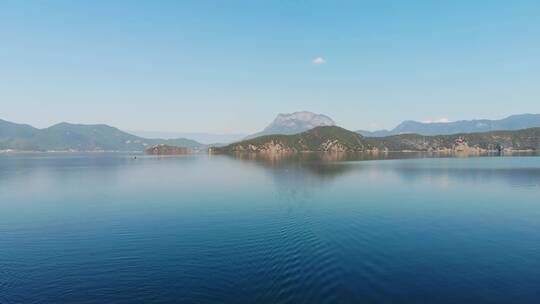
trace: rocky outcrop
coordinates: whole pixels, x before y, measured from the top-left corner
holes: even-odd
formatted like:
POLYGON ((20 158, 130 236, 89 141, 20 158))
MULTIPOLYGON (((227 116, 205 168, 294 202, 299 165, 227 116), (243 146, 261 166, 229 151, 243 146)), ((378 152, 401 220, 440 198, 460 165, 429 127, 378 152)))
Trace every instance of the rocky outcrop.
POLYGON ((332 139, 334 140, 328 140, 324 141, 321 145, 321 150, 325 152, 346 152, 348 149, 336 139, 332 139))

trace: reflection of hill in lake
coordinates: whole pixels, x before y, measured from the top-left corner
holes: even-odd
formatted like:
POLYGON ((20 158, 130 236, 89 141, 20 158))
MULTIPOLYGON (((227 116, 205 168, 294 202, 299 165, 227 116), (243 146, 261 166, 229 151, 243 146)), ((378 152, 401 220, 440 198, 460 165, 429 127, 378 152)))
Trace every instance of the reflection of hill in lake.
POLYGON ((251 153, 249 154, 234 154, 230 156, 238 160, 263 168, 266 173, 270 176, 275 187, 279 202, 293 203, 293 205, 287 205, 287 208, 310 201, 319 190, 324 189, 337 178, 345 175, 353 168, 347 163, 343 161, 350 157, 343 153, 251 153))
MULTIPOLYGON (((283 191, 291 193, 300 192, 311 192, 322 186, 346 174, 360 174, 372 172, 383 173, 392 173, 407 182, 417 179, 429 179, 436 181, 459 179, 460 180, 468 179, 472 182, 493 181, 513 185, 540 185, 540 168, 516 168, 508 169, 496 166, 500 163, 501 156, 491 154, 443 153, 401 152, 393 153, 253 153, 233 154, 233 158, 249 162, 265 168, 272 176, 277 186, 283 191), (382 160, 408 160, 401 162, 379 162, 382 160), (450 160, 453 166, 441 165, 441 161, 445 163, 450 160), (470 158, 470 161, 465 159, 460 161, 454 158, 470 158), (468 166, 471 164, 485 164, 480 166, 468 166), (446 162, 443 158, 447 158, 446 162)), ((515 161, 519 163, 520 156, 532 156, 538 154, 523 152, 519 153, 506 153, 503 158, 509 158, 502 163, 515 161)), ((377 178, 376 182, 386 182, 377 178)))
POLYGON ((247 153, 245 154, 236 154, 232 155, 235 159, 246 160, 263 167, 277 171, 284 169, 289 170, 303 171, 305 174, 309 174, 324 180, 347 172, 349 168, 345 163, 340 163, 352 157, 346 153, 247 153))

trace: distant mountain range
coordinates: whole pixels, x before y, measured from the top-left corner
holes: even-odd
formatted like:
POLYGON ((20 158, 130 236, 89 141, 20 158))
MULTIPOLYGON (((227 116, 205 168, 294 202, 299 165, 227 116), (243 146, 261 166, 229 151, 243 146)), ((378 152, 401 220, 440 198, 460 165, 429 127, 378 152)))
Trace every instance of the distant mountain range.
POLYGON ((140 137, 147 138, 161 138, 165 139, 178 138, 188 138, 196 141, 203 144, 214 145, 217 143, 221 143, 225 144, 230 143, 244 139, 248 134, 241 133, 221 134, 210 133, 196 132, 175 132, 153 131, 138 131, 126 130, 127 133, 135 135, 140 137))
POLYGON ((212 148, 212 152, 221 153, 244 152, 268 152, 272 153, 279 152, 293 153, 298 152, 372 152, 395 151, 422 151, 447 153, 454 152, 478 153, 491 151, 512 150, 531 150, 538 151, 540 147, 540 128, 534 128, 512 131, 495 131, 480 133, 467 133, 448 135, 426 136, 415 134, 407 134, 384 137, 365 137, 355 132, 335 126, 322 126, 302 133, 291 135, 269 135, 243 141, 219 148, 212 148))
POLYGON ((158 144, 164 144, 176 146, 188 147, 194 149, 205 149, 206 146, 193 140, 183 138, 173 139, 152 139, 144 138, 129 134, 111 126, 101 124, 89 125, 62 123, 57 124, 48 128, 40 129, 24 124, 18 124, 2 120, 0 120, 0 150, 33 151, 142 151, 150 146, 158 144))
POLYGON ((270 125, 269 125, 262 131, 248 136, 247 139, 253 138, 266 135, 277 134, 282 134, 287 135, 300 133, 314 128, 320 126, 334 126, 335 122, 329 117, 325 115, 312 113, 312 112, 303 111, 301 112, 296 112, 288 114, 279 114, 270 125))
MULTIPOLYGON (((0 120, 0 150, 31 151, 143 151, 154 145, 158 144, 189 148, 193 151, 200 151, 205 150, 210 146, 194 140, 185 138, 165 139, 143 137, 134 135, 104 124, 89 125, 62 123, 43 129, 35 128, 29 125, 16 123, 0 120)), ((512 116, 499 120, 467 120, 445 123, 426 123, 411 121, 405 121, 392 130, 368 131, 354 131, 355 136, 362 135, 361 149, 365 149, 366 143, 378 149, 420 149, 417 141, 428 136, 445 142, 445 148, 449 148, 445 138, 434 135, 466 134, 500 130, 519 130, 540 127, 540 114, 525 114, 512 116), (417 134, 411 137, 404 136, 394 137, 395 135, 417 134), (384 137, 380 140, 372 139, 379 137, 384 137)), ((244 141, 227 146, 223 151, 235 146, 250 150, 251 145, 261 148, 259 139, 266 142, 269 135, 276 136, 270 139, 285 140, 286 146, 292 149, 301 150, 305 149, 317 151, 331 149, 341 149, 341 146, 335 147, 325 140, 333 138, 347 150, 358 150, 360 147, 351 144, 356 141, 345 129, 335 127, 335 122, 328 116, 303 111, 287 114, 279 114, 270 125, 260 132, 247 137, 244 141), (303 134, 300 138, 282 136, 303 134), (321 135, 321 142, 311 141, 321 135), (306 132, 311 130, 318 130, 316 134, 306 132), (290 140, 299 141, 291 146, 290 140), (318 146, 323 143, 329 147, 318 146)), ((429 143, 427 148, 438 149, 443 146, 437 143, 429 143)), ((481 143, 472 141, 480 145, 484 142, 493 142, 493 140, 484 138, 481 143)), ((219 143, 211 146, 225 146, 219 143)), ((504 142, 506 147, 510 143, 504 142)))
POLYGON ((444 135, 462 133, 485 132, 499 130, 516 130, 529 128, 540 127, 540 114, 523 114, 521 115, 515 115, 499 120, 489 120, 485 119, 477 120, 466 120, 444 123, 426 123, 408 120, 403 122, 391 130, 367 131, 358 129, 357 133, 366 136, 373 136, 378 137, 403 134, 438 135, 444 135))

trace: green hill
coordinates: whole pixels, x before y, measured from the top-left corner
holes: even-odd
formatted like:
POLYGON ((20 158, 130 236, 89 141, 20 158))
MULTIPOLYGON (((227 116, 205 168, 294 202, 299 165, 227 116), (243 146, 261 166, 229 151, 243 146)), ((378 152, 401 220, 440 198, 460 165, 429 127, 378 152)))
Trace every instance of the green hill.
POLYGON ((312 151, 361 151, 365 149, 364 145, 361 139, 363 137, 356 133, 336 126, 320 126, 302 133, 291 135, 269 135, 260 137, 231 144, 227 146, 219 148, 214 148, 213 151, 220 152, 289 152, 312 151))
POLYGON ((143 151, 150 146, 160 144, 165 144, 175 146, 187 147, 195 149, 204 149, 206 146, 192 140, 183 138, 166 140, 164 139, 148 139, 129 134, 111 126, 101 124, 89 125, 62 123, 43 129, 38 129, 28 125, 18 124, 0 120, 0 150, 35 151, 143 151))
POLYGON ((407 134, 382 137, 364 137, 354 132, 335 126, 322 126, 296 135, 274 135, 264 136, 231 144, 220 148, 213 148, 212 151, 220 153, 241 152, 338 152, 389 151, 417 151, 448 152, 453 151, 476 152, 494 151, 503 149, 508 150, 540 150, 540 128, 535 128, 513 131, 500 131, 433 136, 424 136, 416 134, 407 134))
POLYGON ((18 124, 2 120, 0 120, 0 150, 11 149, 18 149, 22 147, 29 147, 33 145, 29 142, 39 134, 39 129, 34 128, 28 125, 22 124, 18 124))

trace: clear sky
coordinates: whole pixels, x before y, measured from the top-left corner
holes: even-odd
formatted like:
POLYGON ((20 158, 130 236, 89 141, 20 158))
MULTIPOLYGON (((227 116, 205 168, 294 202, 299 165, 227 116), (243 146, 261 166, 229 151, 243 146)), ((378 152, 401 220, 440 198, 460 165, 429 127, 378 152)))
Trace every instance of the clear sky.
POLYGON ((330 1, 70 1, 18 1, 2 0, 0 4, 0 118, 42 127, 63 121, 83 123, 105 123, 125 129, 194 132, 251 132, 261 130, 279 113, 306 110, 329 115, 341 126, 351 129, 391 128, 405 119, 419 120, 497 118, 519 113, 540 113, 540 1, 330 1))

